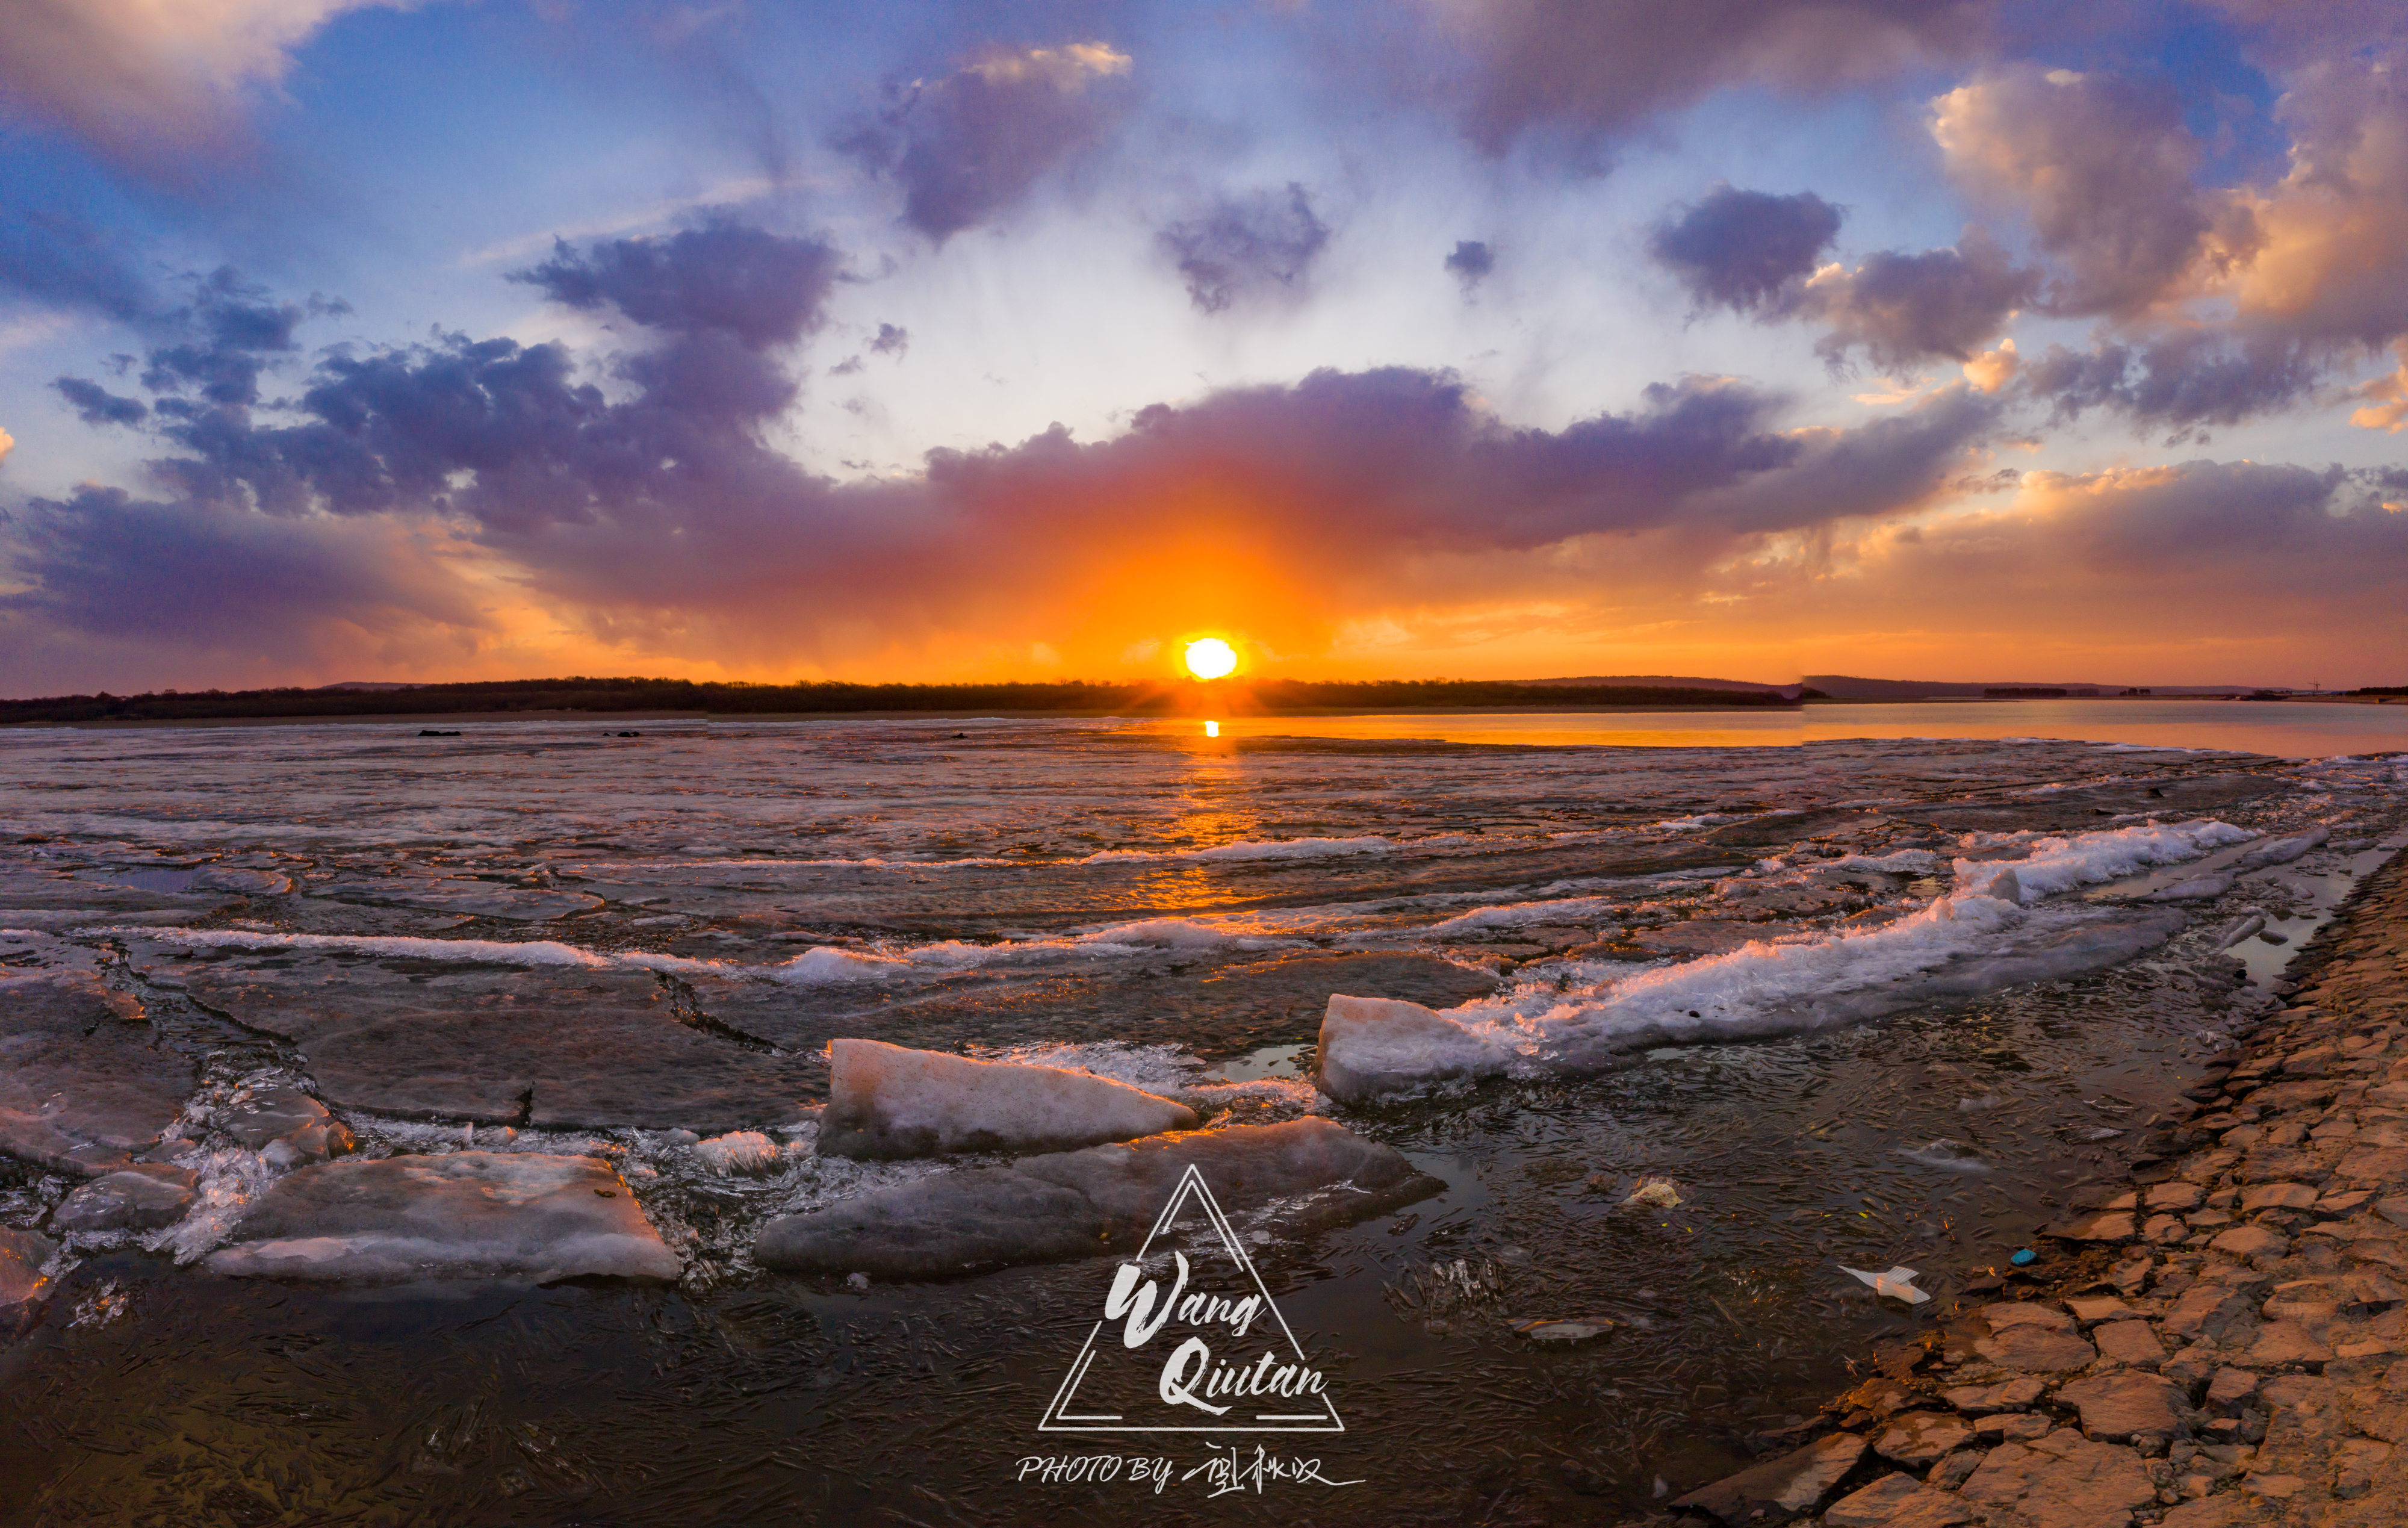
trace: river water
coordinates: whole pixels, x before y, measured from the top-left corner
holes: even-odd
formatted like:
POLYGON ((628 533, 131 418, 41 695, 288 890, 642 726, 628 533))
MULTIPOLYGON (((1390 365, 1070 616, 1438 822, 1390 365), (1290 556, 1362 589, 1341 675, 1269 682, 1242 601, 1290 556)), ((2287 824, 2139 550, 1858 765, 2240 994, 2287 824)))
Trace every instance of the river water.
MULTIPOLYGON (((660 1127, 681 1105, 675 1068, 619 1079, 628 1116, 544 1128, 540 1088, 506 1142, 492 1118, 423 1091, 416 1069, 475 1080, 493 1056, 439 1026, 390 1076, 340 1079, 366 1151, 576 1150, 613 1157, 686 1265, 679 1285, 344 1290, 214 1277, 199 1266, 264 1180, 256 1164, 196 1141, 210 1193, 177 1228, 71 1238, 40 1323, 0 1353, 0 1523, 427 1522, 1608 1521, 1744 1463, 1749 1436, 1809 1413, 2121 1160, 2349 887, 2403 839, 2408 708, 2106 701, 1818 709, 1780 715, 1393 716, 1159 721, 461 723, 454 737, 383 725, 0 733, 0 960, 87 949, 198 1069, 194 1118, 239 1085, 315 1078, 306 1051, 230 1021, 206 996, 227 970, 314 980, 328 1009, 371 1012, 395 983, 462 973, 564 1007, 596 972, 663 984, 705 1038, 778 1065, 799 1101, 824 1084, 816 1047, 838 1036, 1078 1066, 1162 1088, 1229 1084, 1223 1123, 1317 1112, 1399 1150, 1446 1188, 1397 1214, 1257 1247, 1255 1261, 1346 1427, 1270 1451, 1318 1460, 1321 1478, 1211 1494, 1207 1445, 1039 1435, 1035 1425, 1096 1316, 1108 1262, 1025 1267, 934 1285, 853 1284, 764 1273, 746 1255, 761 1222, 924 1171, 815 1160, 804 1124, 768 1177, 718 1177, 660 1127), (1740 962, 1912 918, 1952 889, 1950 864, 2199 822, 2327 840, 2303 858, 2241 874, 2166 943, 2121 965, 1806 1034, 1755 1021, 1593 1076, 1534 1070, 1350 1106, 1315 1096, 1311 1046, 1332 991, 1442 1008, 1598 994, 1695 960, 1740 962), (1170 1458, 1168 1485, 1025 1480, 1025 1459, 1079 1453, 1170 1458), (1881 1304, 1842 1266, 1916 1268, 1931 1305, 1881 1304), (1558 1350, 1515 1334, 1522 1321, 1607 1317, 1610 1335, 1558 1350), (1632 1188, 1661 1176, 1679 1205, 1623 1207, 1632 1188), (2221 936, 2252 912, 2284 943, 2221 936)), ((23 1163, 0 1166, 0 1223, 38 1227, 69 1184, 23 1163)), ((2111 909, 2168 877, 2155 869, 2086 882, 2052 900, 2111 909)))

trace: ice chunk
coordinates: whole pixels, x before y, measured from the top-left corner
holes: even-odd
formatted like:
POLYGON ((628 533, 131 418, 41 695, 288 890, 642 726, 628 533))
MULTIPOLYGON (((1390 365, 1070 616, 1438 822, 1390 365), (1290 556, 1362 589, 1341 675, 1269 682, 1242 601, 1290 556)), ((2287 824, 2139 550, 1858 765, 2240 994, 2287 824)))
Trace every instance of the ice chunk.
POLYGON ((2022 882, 2013 865, 1958 861, 1956 882, 1962 894, 2020 903, 2024 901, 2022 882))
POLYGON ((1108 1254, 1137 1244, 1190 1165, 1198 1168, 1223 1211, 1235 1217, 1282 1202, 1285 1223, 1299 1230, 1340 1224, 1417 1200, 1443 1188, 1391 1148, 1365 1140, 1326 1119, 1306 1118, 1270 1125, 1170 1133, 1130 1143, 1027 1158, 1012 1165, 943 1174, 771 1222, 762 1230, 752 1255, 764 1266, 793 1271, 830 1273, 866 1272, 879 1278, 940 1277, 988 1267, 1108 1254))
POLYGON ((2214 936, 2214 945, 2218 950, 2227 949, 2266 928, 2267 920, 2263 914, 2253 913, 2242 916, 2229 923, 2214 936))
POLYGON ((237 1099, 218 1119, 219 1127, 247 1148, 260 1152, 270 1166, 282 1169, 339 1155, 351 1150, 355 1143, 351 1131, 314 1098, 294 1087, 276 1087, 251 1090, 237 1099))
POLYGON ((830 1044, 830 1093, 817 1143, 821 1154, 877 1160, 976 1151, 1050 1151, 1195 1128, 1200 1119, 1188 1106, 1111 1079, 1054 1067, 986 1061, 858 1039, 838 1039, 830 1044))
POLYGON ((7 1016, 6 1032, 0 1032, 0 1149, 58 1170, 93 1175, 125 1166, 133 1154, 155 1146, 195 1084, 191 1061, 160 1045, 138 1002, 126 994, 112 992, 89 972, 61 971, 0 981, 0 1013, 7 1016))
POLYGON ((134 1163, 93 1179, 71 1193, 52 1214, 51 1225, 65 1232, 96 1232, 156 1229, 175 1223, 194 1202, 196 1175, 189 1169, 157 1163, 134 1163))
POLYGON ((1959 895, 1881 927, 1790 943, 1753 944, 1727 954, 1565 990, 1535 986, 1502 1002, 1476 1002, 1444 1012, 1378 1000, 1333 996, 1320 1034, 1319 1084, 1334 1098, 1357 1101, 1449 1076, 1603 1070, 1652 1046, 1809 1032, 1860 1022, 1936 1000, 1975 996, 2014 985, 2100 969, 2161 944, 2186 921, 2180 910, 2025 909, 2007 900, 1959 895))
POLYGON ((58 1250, 57 1243, 35 1232, 0 1227, 0 1337, 14 1336, 38 1314, 39 1304, 50 1285, 41 1271, 58 1250))
POLYGON ((780 1154, 778 1145, 759 1132, 738 1132, 698 1142, 694 1147, 695 1154, 714 1172, 722 1175, 760 1173, 774 1168, 778 1162, 780 1154))
POLYGON ((1967 1174, 1985 1174, 1991 1171, 1990 1166, 1959 1142, 1944 1138, 1932 1141, 1921 1146, 1899 1149, 1899 1156, 1921 1165, 1967 1174))
POLYGON ((2018 895, 2012 899, 2027 903, 2080 887, 2114 881, 2152 866, 2180 863, 2224 845, 2244 842, 2258 835, 2210 818, 2178 825, 2147 825, 2061 837, 2043 837, 2031 841, 2029 857, 2013 861, 1956 859, 1954 868, 1958 893, 2008 898, 1999 879, 2002 863, 2011 867, 2018 895))
POLYGON ((2236 868, 2245 871, 2290 861, 2300 858, 2327 842, 2329 838, 2329 829, 2319 827, 2300 834, 2270 841, 2253 847, 2237 861, 2236 868))
POLYGON ((1500 1074, 1526 1046, 1495 1024, 1467 1022, 1412 1002, 1334 994, 1329 999, 1318 1037, 1317 1075, 1322 1089, 1335 1098, 1353 1100, 1383 1095, 1428 1081, 1500 1074))
POLYGON ((608 1163, 594 1158, 516 1153, 462 1152, 444 1156, 400 1156, 376 1160, 342 1160, 308 1166, 277 1181, 235 1227, 231 1244, 208 1257, 208 1267, 223 1275, 380 1284, 431 1280, 504 1280, 543 1283, 579 1276, 613 1276, 665 1280, 677 1278, 681 1263, 645 1219, 626 1185, 608 1163))
POLYGON ((1841 1265, 1841 1271, 1848 1274, 1872 1288, 1876 1295, 1899 1299, 1912 1305, 1925 1303, 1931 1298, 1928 1293, 1914 1287, 1912 1281, 1918 1276, 1916 1271, 1901 1266, 1894 1266, 1884 1272, 1876 1273, 1858 1270, 1841 1265))

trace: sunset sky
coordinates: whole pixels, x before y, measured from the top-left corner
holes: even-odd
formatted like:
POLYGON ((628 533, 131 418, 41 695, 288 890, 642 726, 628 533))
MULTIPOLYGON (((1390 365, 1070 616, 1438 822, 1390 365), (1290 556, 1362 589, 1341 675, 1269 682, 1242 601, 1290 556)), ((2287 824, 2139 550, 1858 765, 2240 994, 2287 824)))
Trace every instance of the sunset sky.
POLYGON ((0 694, 583 673, 921 680, 1168 675, 1188 638, 1227 636, 1251 671, 1313 677, 1641 673, 2344 685, 2408 682, 2408 7, 2394 1, 1564 0, 842 6, 746 0, 14 0, 0 29, 0 694))

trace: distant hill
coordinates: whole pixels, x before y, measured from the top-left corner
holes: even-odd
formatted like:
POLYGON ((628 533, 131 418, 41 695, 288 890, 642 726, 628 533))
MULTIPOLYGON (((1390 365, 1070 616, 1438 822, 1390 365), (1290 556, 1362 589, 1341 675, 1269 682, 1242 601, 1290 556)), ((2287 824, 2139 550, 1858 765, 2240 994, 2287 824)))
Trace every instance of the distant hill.
MULTIPOLYGON (((2128 685, 2090 681, 2030 681, 2002 680, 1962 682, 1892 680, 1837 675, 1807 675, 1802 683, 1838 701, 1896 701, 1947 699, 2013 698, 2006 691, 2057 693, 2078 697, 2117 697, 2128 685)), ((2254 686, 2237 685, 2159 685, 2139 686, 2155 697, 2248 695, 2254 686)))
POLYGON ((2039 682, 2018 681, 1957 682, 1891 680, 1838 675, 1806 675, 1804 683, 1839 700, 1906 700, 1957 697, 1979 698, 1989 688, 2043 688, 2100 690, 2110 688, 2092 682, 2039 682))

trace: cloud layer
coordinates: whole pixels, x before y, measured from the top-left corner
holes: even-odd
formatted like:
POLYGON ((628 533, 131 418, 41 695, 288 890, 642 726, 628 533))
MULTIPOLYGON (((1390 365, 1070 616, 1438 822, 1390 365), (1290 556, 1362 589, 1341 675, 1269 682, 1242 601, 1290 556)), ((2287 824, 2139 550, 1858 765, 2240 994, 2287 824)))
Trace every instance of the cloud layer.
POLYGON ((745 6, 349 4, 347 0, 35 0, 0 10, 0 408, 17 440, 0 478, 0 639, 22 673, 136 683, 609 669, 767 676, 1124 671, 1182 633, 1224 629, 1286 669, 1363 672, 1747 671, 1879 667, 1948 650, 2004 656, 2074 632, 2181 663, 2157 678, 2283 677, 2223 663, 2245 609, 2265 652, 2348 651, 2394 631, 2404 481, 2376 465, 2408 424, 2408 34, 2397 6, 2210 0, 2176 10, 2028 0, 1435 0, 1427 6, 874 10, 820 17, 745 6))
POLYGON ((860 162, 892 180, 903 192, 905 223, 937 242, 1007 214, 1051 171, 1099 147, 1125 108, 1132 59, 1108 43, 1089 40, 1062 46, 988 50, 939 77, 896 87, 894 101, 874 121, 857 125, 840 138, 841 146, 860 162))

